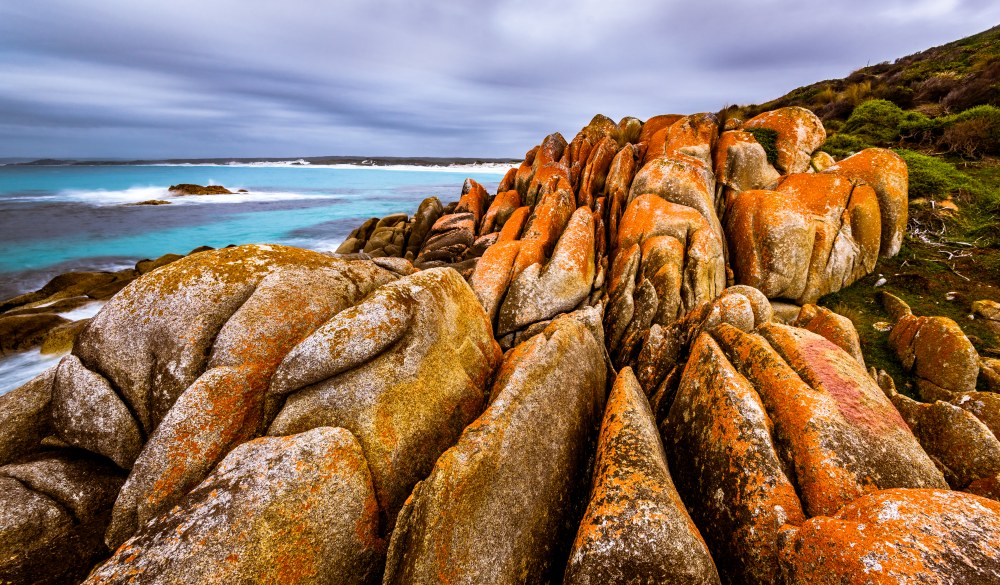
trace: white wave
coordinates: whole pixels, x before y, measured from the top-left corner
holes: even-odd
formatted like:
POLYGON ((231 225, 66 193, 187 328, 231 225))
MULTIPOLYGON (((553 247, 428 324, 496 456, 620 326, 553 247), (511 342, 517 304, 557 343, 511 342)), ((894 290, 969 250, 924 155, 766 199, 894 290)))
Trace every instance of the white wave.
POLYGON ((265 161, 248 163, 233 161, 226 163, 158 163, 144 166, 195 167, 275 167, 321 169, 365 169, 387 171, 475 173, 504 175, 509 169, 518 167, 518 163, 493 163, 438 165, 386 165, 364 164, 312 164, 307 161, 265 161))
POLYGON ((4 394, 19 387, 58 362, 62 355, 44 355, 37 349, 17 353, 0 358, 0 395, 4 394))
POLYGON ((93 301, 95 302, 88 303, 70 311, 68 311, 58 314, 61 316, 72 321, 91 318, 95 316, 106 303, 103 301, 93 301))
MULTIPOLYGON (((170 192, 166 186, 134 187, 123 190, 64 190, 58 193, 55 200, 77 202, 96 206, 125 205, 151 200, 162 200, 181 205, 221 203, 264 202, 325 198, 336 198, 337 195, 288 192, 256 191, 243 193, 237 192, 237 187, 229 187, 233 194, 225 195, 176 195, 170 192)), ((45 198, 51 202, 53 198, 45 198)))

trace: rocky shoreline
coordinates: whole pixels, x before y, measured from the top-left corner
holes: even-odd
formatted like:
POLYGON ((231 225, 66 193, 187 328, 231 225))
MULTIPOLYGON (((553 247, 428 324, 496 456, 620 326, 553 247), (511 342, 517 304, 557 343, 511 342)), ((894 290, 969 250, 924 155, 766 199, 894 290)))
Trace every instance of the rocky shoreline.
MULTIPOLYGON (((820 297, 848 286, 900 251, 908 222, 907 165, 891 151, 871 148, 839 161, 819 151, 827 133, 810 111, 791 106, 742 121, 703 114, 614 121, 598 115, 568 143, 559 133, 548 136, 505 176, 495 195, 468 179, 454 204, 427 198, 412 217, 400 213, 363 222, 332 255, 275 245, 249 245, 168 256, 119 273, 77 273, 0 304, 0 326, 83 297, 108 300, 98 314, 78 327, 60 364, 0 400, 0 583, 618 583, 1000 583, 1000 369, 995 359, 982 358, 954 320, 917 314, 892 294, 879 297, 892 317, 890 344, 917 387, 906 396, 887 373, 869 369, 852 321, 815 303, 820 297)), ((983 319, 1000 322, 1000 305, 984 301, 973 307, 983 319)))

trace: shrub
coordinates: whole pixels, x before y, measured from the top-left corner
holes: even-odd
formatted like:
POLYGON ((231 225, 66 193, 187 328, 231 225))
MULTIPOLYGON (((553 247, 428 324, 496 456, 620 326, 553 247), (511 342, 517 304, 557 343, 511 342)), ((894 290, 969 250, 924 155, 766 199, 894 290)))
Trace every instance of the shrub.
POLYGON ((893 103, 886 100, 869 100, 856 107, 848 119, 843 131, 869 140, 878 144, 890 144, 899 140, 899 127, 904 117, 904 111, 893 103))
POLYGON ((776 142, 778 135, 777 131, 769 128, 753 128, 745 130, 749 133, 754 136, 755 140, 764 148, 769 163, 773 166, 777 164, 778 150, 777 152, 776 142))
POLYGON ((907 164, 909 176, 909 195, 912 199, 921 197, 936 200, 944 199, 951 195, 964 195, 971 194, 978 195, 978 186, 975 181, 960 171, 952 164, 939 158, 925 155, 910 150, 900 149, 896 151, 907 164))
POLYGON ((966 110, 956 115, 939 118, 942 129, 941 144, 953 152, 957 152, 971 158, 989 154, 1000 154, 1000 108, 988 105, 983 105, 966 110))
POLYGON ((840 158, 847 156, 859 151, 873 146, 870 142, 861 137, 847 133, 841 132, 828 139, 821 149, 835 157, 840 158))

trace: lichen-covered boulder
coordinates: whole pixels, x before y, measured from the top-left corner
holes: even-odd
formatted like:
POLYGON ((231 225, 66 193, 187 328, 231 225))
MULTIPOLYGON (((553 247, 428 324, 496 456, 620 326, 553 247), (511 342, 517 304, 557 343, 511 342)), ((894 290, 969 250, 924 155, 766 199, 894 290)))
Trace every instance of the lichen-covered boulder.
POLYGON ((56 368, 50 368, 23 385, 0 396, 0 466, 38 449, 40 441, 51 433, 51 409, 52 385, 56 368))
POLYGON ((716 584, 720 582, 711 556, 701 535, 689 516, 672 482, 656 426, 646 398, 629 367, 619 372, 607 403, 599 437, 593 487, 588 507, 577 533, 563 580, 565 584, 630 583, 654 583, 716 584))
POLYGON ((508 218, 500 232, 496 242, 485 250, 470 280, 470 284, 492 323, 496 323, 496 316, 513 275, 515 262, 521 250, 522 244, 518 237, 530 214, 530 208, 525 206, 519 208, 508 218))
POLYGON ((508 353, 494 383, 491 402, 486 411, 465 430, 457 444, 442 455, 428 478, 418 484, 400 514, 389 548, 384 583, 544 583, 558 578, 576 522, 580 487, 586 485, 585 469, 604 403, 605 373, 602 348, 583 324, 570 317, 556 319, 542 332, 508 353))
POLYGON ((660 157, 647 162, 636 174, 630 190, 628 203, 644 194, 654 194, 670 202, 695 209, 705 218, 721 238, 723 231, 716 212, 715 199, 715 180, 710 165, 692 156, 680 155, 672 157, 660 157))
POLYGON ((809 330, 827 339, 851 355, 864 367, 865 364, 858 333, 850 319, 827 308, 811 304, 807 304, 802 307, 792 325, 809 330))
POLYGON ((836 174, 855 181, 862 181, 872 187, 877 195, 881 217, 881 238, 880 255, 884 257, 895 256, 899 251, 906 233, 908 217, 908 170, 905 161, 897 154, 891 150, 879 148, 869 148, 855 154, 832 166, 827 167, 823 172, 836 174))
POLYGON ((612 161, 605 183, 605 190, 608 203, 608 230, 609 242, 614 242, 617 238, 618 225, 621 217, 625 210, 631 185, 638 167, 639 147, 630 144, 623 147, 612 161))
POLYGON ((0 468, 0 583, 23 583, 54 584, 79 582, 96 562, 109 554, 103 540, 115 498, 125 478, 122 471, 104 459, 73 451, 48 452, 35 454, 0 468))
POLYGON ((427 476, 439 455, 454 444, 465 427, 483 411, 487 383, 502 356, 492 335, 490 323, 469 285, 452 268, 427 269, 383 286, 360 303, 338 314, 292 349, 279 365, 268 390, 272 398, 288 397, 267 431, 273 435, 295 434, 319 426, 345 427, 356 436, 367 457, 378 498, 391 529, 397 512, 417 481, 427 476))
POLYGON ((82 334, 74 350, 86 372, 56 377, 53 397, 67 403, 52 406, 60 438, 125 462, 134 453, 131 435, 108 432, 128 428, 130 417, 140 433, 149 437, 131 468, 131 473, 117 501, 107 539, 115 547, 149 519, 174 505, 187 491, 199 483, 233 447, 262 433, 270 417, 265 408, 266 391, 274 373, 288 352, 330 318, 361 300, 368 292, 397 276, 368 262, 348 262, 312 252, 278 246, 244 246, 190 256, 134 282, 104 307, 82 334), (73 416, 73 408, 86 403, 93 413, 105 412, 105 418, 73 416), (117 388, 128 408, 111 408, 118 398, 109 388, 117 388), (81 387, 91 393, 87 400, 72 393, 81 387), (114 421, 114 428, 99 429, 108 416, 114 421))
POLYGON ((794 486, 785 473, 772 433, 773 425, 762 402, 750 382, 734 369, 719 346, 708 333, 702 333, 693 346, 668 417, 661 427, 674 481, 696 524, 701 528, 720 573, 732 582, 777 583, 778 531, 784 523, 801 524, 805 517, 794 486))
POLYGON ((790 585, 942 583, 1000 583, 1000 503, 961 492, 921 489, 891 489, 870 494, 851 503, 832 516, 812 518, 799 528, 786 528, 781 535, 781 565, 784 581, 790 585))
POLYGON ((207 478, 180 501, 177 506, 149 521, 87 580, 87 584, 274 583, 370 583, 376 577, 386 542, 379 537, 379 508, 365 456, 357 440, 346 429, 321 427, 291 437, 264 437, 241 445, 232 451, 207 478))
POLYGON ((814 303, 824 294, 839 290, 872 271, 877 261, 881 231, 878 201, 871 187, 853 184, 847 179, 831 174, 799 174, 786 177, 774 191, 754 190, 735 193, 728 202, 725 217, 730 259, 737 283, 757 287, 769 298, 787 299, 799 304, 814 303))
POLYGON ((957 323, 947 317, 937 316, 929 317, 906 314, 897 321, 889 335, 889 343, 906 369, 910 370, 918 377, 917 384, 921 392, 931 393, 942 390, 946 392, 959 393, 975 390, 979 369, 979 356, 974 347, 957 323))
POLYGON ((734 191, 772 189, 778 182, 781 175, 769 164, 765 150, 750 133, 742 131, 728 131, 721 134, 715 148, 713 161, 718 183, 734 191))
POLYGON ((428 197, 421 202, 413 216, 411 229, 405 253, 405 257, 412 261, 419 254, 425 239, 433 226, 443 213, 443 207, 437 197, 428 197))
POLYGON ((606 136, 595 144, 589 155, 580 177, 577 204, 581 206, 592 207, 595 200, 603 194, 610 167, 619 149, 616 140, 610 136, 606 136))
POLYGON ((777 167, 783 174, 802 173, 808 170, 812 154, 826 141, 826 131, 820 119, 810 110, 796 106, 792 106, 765 112, 745 122, 744 129, 765 128, 776 132, 775 146, 777 150, 777 167))
POLYGON ((507 295, 500 308, 497 335, 503 336, 541 320, 550 319, 560 313, 570 311, 586 298, 590 292, 595 276, 595 238, 593 218, 589 208, 580 208, 573 214, 555 246, 551 258, 543 265, 539 263, 529 266, 512 279, 507 295))
POLYGON ((483 217, 479 232, 481 234, 488 234, 502 229, 508 220, 521 205, 520 196, 516 190, 510 190, 498 193, 491 204, 483 217))

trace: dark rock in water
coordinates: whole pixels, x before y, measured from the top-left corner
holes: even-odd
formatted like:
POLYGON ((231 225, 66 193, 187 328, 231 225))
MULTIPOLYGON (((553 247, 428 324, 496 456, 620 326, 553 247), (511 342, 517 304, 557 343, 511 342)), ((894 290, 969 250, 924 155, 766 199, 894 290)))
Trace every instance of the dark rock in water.
POLYGON ((630 368, 624 368, 618 375, 608 400, 598 445, 594 484, 589 505, 579 528, 564 578, 563 584, 636 583, 719 584, 720 580, 708 548, 688 514, 672 482, 659 436, 647 401, 630 368))
POLYGON ((145 274, 160 267, 164 266, 185 257, 179 254, 168 253, 154 260, 146 259, 138 261, 135 266, 135 270, 141 275, 145 274))
POLYGON ((0 303, 0 313, 19 307, 34 303, 41 304, 67 298, 85 295, 89 295, 90 291, 100 288, 119 279, 119 274, 108 272, 68 272, 55 277, 39 290, 8 299, 0 303))
POLYGON ((195 195, 208 195, 233 194, 233 192, 220 185, 215 185, 203 186, 195 184, 179 184, 170 186, 168 190, 173 194, 178 196, 195 195))
POLYGON ((216 470, 169 511, 148 523, 85 582, 93 584, 199 583, 204 584, 259 583, 315 583, 370 584, 376 576, 386 543, 378 537, 378 504, 364 455, 356 439, 346 429, 322 427, 291 437, 264 437, 237 447, 223 459, 216 470))
POLYGON ((0 396, 0 466, 38 449, 40 441, 51 432, 50 406, 55 368, 50 369, 21 386, 0 396))
POLYGON ((371 235, 380 219, 378 218, 370 218, 352 231, 336 251, 337 254, 354 254, 362 251, 368 239, 371 235))
POLYGON ((74 310, 94 301, 89 296, 77 296, 59 300, 42 306, 28 307, 13 309, 3 314, 4 317, 10 316, 49 313, 62 313, 74 310))
POLYGON ((56 354, 65 353, 71 351, 76 339, 89 322, 89 319, 83 319, 61 325, 49 331, 43 339, 40 346, 40 352, 43 354, 56 354))
POLYGON ((168 205, 172 203, 169 201, 156 199, 152 199, 134 203, 126 204, 126 206, 149 206, 168 205))
POLYGON ((0 316, 0 355, 4 355, 33 347, 41 343, 45 336, 52 330, 59 326, 69 323, 69 320, 53 313, 43 313, 9 316, 0 316))
POLYGON ((268 392, 278 397, 290 395, 269 429, 269 434, 291 434, 319 426, 339 426, 351 430, 361 443, 370 466, 381 505, 391 530, 396 514, 416 482, 428 475, 439 455, 454 444, 465 427, 483 411, 487 383, 502 357, 484 312, 468 284, 453 269, 441 268, 426 270, 382 286, 361 303, 339 313, 291 351, 278 368, 268 392))
POLYGON ((38 454, 0 468, 0 583, 38 583, 53 584, 76 582, 86 576, 94 562, 106 557, 109 552, 102 541, 115 497, 124 480, 124 473, 109 462, 76 451, 38 454))
POLYGON ((413 224, 405 252, 405 256, 412 261, 419 253, 426 237, 435 223, 443 213, 443 208, 437 197, 428 197, 422 201, 413 217, 413 224))
POLYGON ((384 583, 542 583, 558 580, 582 501, 577 490, 586 484, 586 469, 605 396, 605 369, 602 348, 583 324, 568 317, 555 320, 545 331, 508 353, 494 383, 490 407, 465 430, 457 444, 439 458, 429 478, 418 484, 400 513, 391 541, 384 583))

